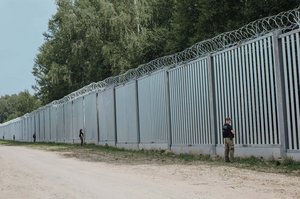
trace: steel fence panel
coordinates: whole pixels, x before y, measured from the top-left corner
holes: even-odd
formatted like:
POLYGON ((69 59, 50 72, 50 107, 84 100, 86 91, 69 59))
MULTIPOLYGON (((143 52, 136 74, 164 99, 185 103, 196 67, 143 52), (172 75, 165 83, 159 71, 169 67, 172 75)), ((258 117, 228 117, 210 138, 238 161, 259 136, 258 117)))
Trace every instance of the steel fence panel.
POLYGON ((65 131, 64 122, 65 124, 64 117, 64 104, 60 105, 58 105, 57 108, 57 121, 56 119, 57 129, 56 140, 59 142, 64 142, 65 138, 65 134, 64 136, 65 131))
POLYGON ((27 136, 26 136, 28 141, 32 141, 32 136, 34 132, 32 129, 32 120, 31 122, 32 115, 30 115, 32 114, 28 115, 26 119, 27 119, 26 124, 27 122, 27 136))
POLYGON ((12 140, 12 136, 15 132, 15 122, 13 123, 9 123, 8 126, 9 130, 8 131, 8 135, 7 139, 12 140))
MULTIPOLYGON (((279 121, 278 120, 277 111, 276 107, 278 99, 276 99, 276 91, 275 84, 271 83, 270 86, 271 84, 270 90, 271 88, 271 99, 272 101, 271 106, 273 118, 272 124, 273 124, 272 128, 274 133, 273 134, 273 138, 272 142, 273 144, 278 143, 280 143, 278 138, 279 136, 279 129, 277 125, 279 121)), ((270 82, 276 82, 275 77, 275 60, 274 62, 275 57, 273 53, 273 45, 275 44, 270 45, 272 43, 271 40, 273 39, 269 38, 268 39, 268 43, 269 43, 268 47, 269 51, 269 56, 268 54, 270 66, 270 82)))
MULTIPOLYGON (((297 55, 296 48, 296 35, 299 37, 299 34, 293 34, 291 36, 291 44, 292 58, 291 56, 292 62, 293 80, 293 90, 295 101, 294 105, 295 113, 295 129, 296 139, 293 140, 295 140, 294 143, 295 148, 299 149, 299 142, 298 133, 300 129, 299 127, 300 123, 299 120, 300 122, 299 99, 299 70, 300 72, 299 68, 300 64, 297 65, 297 60, 296 53, 297 55)), ((300 50, 298 49, 297 49, 298 51, 300 50)), ((297 41, 299 42, 299 40, 297 41)), ((297 44, 299 45, 299 43, 297 44)))
POLYGON ((26 119, 22 117, 20 123, 20 132, 21 130, 19 140, 24 141, 24 119, 26 119))
POLYGON ((57 120, 58 116, 57 115, 57 107, 55 106, 51 106, 50 109, 50 122, 51 120, 50 125, 51 125, 50 130, 51 130, 50 133, 50 141, 53 142, 57 141, 57 128, 58 130, 57 120))
POLYGON ((277 111, 274 104, 276 103, 274 81, 274 67, 271 37, 269 35, 257 41, 250 41, 241 45, 213 55, 214 65, 216 71, 214 75, 216 82, 215 94, 217 99, 216 109, 218 128, 218 142, 222 144, 222 123, 225 117, 230 116, 233 120, 233 125, 236 131, 236 142, 239 144, 279 144, 277 127, 273 124, 277 122, 277 111))
POLYGON ((13 140, 13 136, 15 136, 15 138, 18 138, 19 136, 19 121, 14 121, 16 122, 12 123, 13 131, 11 133, 11 140, 13 140))
POLYGON ((18 141, 22 140, 22 130, 23 132, 22 124, 22 120, 20 117, 20 119, 17 123, 18 126, 16 135, 15 136, 15 140, 20 140, 18 141))
POLYGON ((178 68, 173 69, 169 71, 170 91, 170 102, 172 130, 172 144, 177 145, 185 145, 208 144, 212 144, 211 135, 210 116, 211 112, 209 105, 208 71, 207 58, 203 58, 187 64, 178 68))
POLYGON ((27 140, 26 133, 27 135, 27 131, 26 127, 27 129, 26 118, 24 115, 22 118, 22 141, 26 142, 27 140))
POLYGON ((98 108, 99 128, 99 136, 100 142, 111 143, 115 143, 116 141, 116 128, 115 123, 116 125, 115 118, 115 101, 114 86, 103 91, 98 93, 98 108))
POLYGON ((24 130, 25 126, 24 128, 25 118, 22 116, 20 119, 20 135, 19 140, 21 141, 25 141, 24 134, 25 128, 24 130))
POLYGON ((16 137, 16 140, 23 141, 23 118, 20 118, 19 125, 19 133, 18 136, 19 134, 18 140, 16 137))
MULTIPOLYGON (((265 61, 264 52, 265 44, 265 40, 260 40, 260 44, 261 62, 261 71, 262 79, 261 77, 262 83, 262 92, 266 92, 266 84, 265 79, 266 81, 265 68, 265 61)), ((267 138, 268 132, 268 122, 266 114, 268 113, 267 106, 267 100, 265 95, 261 95, 261 96, 263 99, 263 104, 262 106, 264 107, 263 116, 264 120, 260 122, 263 122, 264 126, 264 134, 262 136, 263 140, 263 144, 267 144, 267 142, 268 136, 267 138)))
POLYGON ((22 129, 21 128, 21 120, 20 120, 16 122, 16 130, 14 136, 15 134, 15 140, 21 140, 22 129))
POLYGON ((44 118, 45 124, 44 122, 45 132, 45 140, 46 142, 50 142, 51 140, 50 136, 51 134, 51 128, 50 113, 50 107, 46 107, 44 110, 44 118))
POLYGON ((124 144, 137 144, 138 142, 138 127, 137 96, 137 88, 136 81, 134 80, 124 85, 116 87, 116 109, 117 131, 117 143, 124 144))
POLYGON ((6 126, 5 124, 4 130, 5 128, 4 133, 5 140, 11 140, 9 139, 10 137, 10 126, 8 123, 6 126))
POLYGON ((1 127, 1 139, 5 139, 5 126, 3 124, 1 127))
POLYGON ((11 123, 10 126, 11 130, 10 128, 10 139, 12 140, 13 139, 13 135, 15 135, 17 130, 17 122, 13 122, 15 123, 11 123))
MULTIPOLYGON (((252 120, 252 116, 250 116, 251 112, 252 112, 251 101, 251 95, 250 93, 251 89, 250 85, 251 79, 250 74, 253 69, 249 63, 249 46, 252 46, 250 45, 245 45, 245 72, 246 80, 245 78, 246 96, 247 101, 246 105, 248 107, 245 109, 247 118, 246 121, 246 129, 248 126, 249 130, 248 133, 246 135, 246 142, 250 144, 252 144, 251 138, 253 133, 252 120)), ((231 77, 230 79, 232 79, 231 77)))
MULTIPOLYGON (((247 92, 246 85, 246 77, 245 73, 246 68, 245 63, 245 45, 241 46, 241 55, 240 53, 241 61, 241 84, 242 86, 241 93, 243 97, 241 97, 241 114, 243 115, 242 124, 241 139, 242 143, 248 143, 246 142, 247 126, 247 122, 248 120, 246 112, 247 108, 245 108, 247 98, 246 93, 247 92)), ((226 93, 225 92, 223 96, 226 100, 226 98, 228 98, 226 93), (224 97, 225 96, 227 97, 224 97)), ((224 80, 224 87, 226 87, 226 80, 224 80)), ((224 116, 229 116, 229 113, 226 113, 226 111, 224 116)), ((223 105, 226 106, 226 103, 223 105)))
POLYGON ((80 129, 84 129, 84 122, 83 105, 83 97, 82 97, 75 99, 73 102, 73 137, 74 135, 73 139, 75 140, 79 140, 79 133, 80 129))
POLYGON ((281 38, 282 42, 283 66, 284 72, 285 92, 285 96, 287 115, 287 134, 288 144, 287 148, 290 150, 300 150, 300 115, 299 100, 300 84, 299 86, 300 78, 300 71, 299 67, 300 63, 300 50, 299 33, 299 29, 298 31, 287 35, 281 38))
MULTIPOLYGON (((268 61, 269 61, 268 52, 268 46, 267 39, 265 39, 264 42, 264 46, 263 51, 264 49, 265 67, 265 75, 264 79, 266 83, 265 90, 266 90, 266 94, 265 101, 266 101, 265 105, 267 112, 265 113, 269 114, 272 113, 271 106, 270 108, 271 100, 270 95, 271 93, 270 84, 268 83, 270 78, 270 73, 269 75, 270 69, 270 67, 268 61)), ((273 133, 272 130, 272 117, 267 116, 265 121, 267 121, 267 125, 266 129, 268 129, 268 131, 266 131, 266 144, 271 144, 271 133, 273 133)))
POLYGON ((7 140, 11 140, 11 124, 8 124, 6 127, 6 138, 7 140))
POLYGON ((169 122, 167 106, 167 98, 166 71, 161 71, 145 77, 138 80, 138 95, 140 131, 140 143, 168 143, 169 127, 168 122, 169 122))
POLYGON ((97 143, 98 141, 98 137, 97 118, 96 93, 90 93, 92 94, 85 95, 84 98, 84 119, 85 141, 91 143, 97 143))
MULTIPOLYGON (((193 91, 198 90, 198 85, 197 83, 195 84, 191 84, 190 89, 191 96, 190 100, 191 100, 190 106, 193 106, 196 104, 197 97, 197 93, 193 91)), ((198 117, 197 113, 194 114, 191 107, 190 115, 191 121, 192 119, 191 128, 191 132, 198 132, 197 125, 197 117, 198 117)), ((198 72, 198 67, 191 67, 191 75, 190 80, 191 82, 195 82, 198 80, 197 77, 198 72)), ((196 133, 194 133, 190 135, 190 143, 192 144, 196 144, 197 142, 197 138, 198 134, 196 133)))
POLYGON ((254 111, 253 111, 252 110, 253 128, 253 140, 252 144, 259 143, 258 136, 258 131, 260 123, 259 122, 259 111, 255 111, 256 110, 258 110, 259 104, 259 97, 255 90, 257 90, 258 86, 257 67, 256 50, 256 44, 254 41, 251 45, 252 54, 252 58, 251 58, 253 66, 253 75, 251 79, 252 83, 252 94, 251 92, 252 98, 252 106, 254 111))
POLYGON ((12 140, 12 136, 15 132, 15 122, 13 123, 9 123, 8 126, 9 130, 8 131, 8 135, 7 139, 12 140))
POLYGON ((17 133, 17 131, 18 127, 17 122, 14 122, 10 124, 11 129, 10 130, 10 139, 13 140, 13 135, 16 135, 17 133))
POLYGON ((44 141, 45 139, 45 114, 44 109, 40 110, 38 112, 39 130, 39 141, 44 141))
POLYGON ((30 120, 31 116, 29 115, 27 116, 26 117, 26 126, 25 124, 26 128, 25 132, 26 134, 26 139, 27 141, 31 141, 31 133, 32 135, 30 120))
POLYGON ((21 140, 22 136, 22 126, 21 125, 22 123, 21 118, 20 120, 16 122, 16 126, 15 133, 13 135, 15 136, 15 140, 21 140))
POLYGON ((4 124, 2 128, 3 129, 2 136, 3 141, 5 139, 5 135, 6 127, 4 124))
POLYGON ((25 116, 24 119, 24 123, 23 127, 24 127, 23 135, 24 141, 30 141, 29 138, 28 134, 29 134, 28 118, 28 117, 29 116, 25 116))
POLYGON ((41 138, 40 133, 40 121, 39 114, 39 110, 38 110, 33 114, 34 116, 34 131, 36 134, 36 141, 40 141, 40 136, 41 138))
POLYGON ((7 130, 6 135, 7 133, 6 137, 8 137, 5 139, 10 140, 12 140, 12 135, 11 135, 13 130, 13 126, 11 123, 7 125, 7 130))
POLYGON ((4 126, 2 125, 0 125, 0 139, 3 139, 4 133, 4 126))
POLYGON ((24 116, 23 119, 23 126, 22 124, 23 128, 23 131, 22 140, 26 142, 27 140, 28 142, 27 137, 28 132, 27 121, 27 117, 24 116))
POLYGON ((28 117, 27 124, 28 125, 27 130, 28 128, 27 137, 28 141, 32 141, 33 140, 32 136, 34 132, 34 125, 33 116, 31 113, 28 117))
POLYGON ((67 143, 73 142, 73 138, 72 121, 72 101, 68 102, 67 101, 64 105, 64 136, 65 142, 69 142, 67 143))
POLYGON ((5 136, 2 138, 7 139, 8 135, 7 130, 8 132, 8 125, 5 125, 4 128, 3 136, 5 136))

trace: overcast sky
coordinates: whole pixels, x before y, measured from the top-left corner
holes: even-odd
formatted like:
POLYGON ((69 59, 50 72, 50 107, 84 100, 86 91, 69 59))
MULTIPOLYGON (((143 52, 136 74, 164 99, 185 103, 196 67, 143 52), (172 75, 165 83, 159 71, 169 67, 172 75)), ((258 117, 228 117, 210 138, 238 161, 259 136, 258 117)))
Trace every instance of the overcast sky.
POLYGON ((34 60, 39 48, 42 44, 44 42, 43 33, 47 31, 48 23, 49 19, 55 14, 56 10, 55 0, 0 0, 0 96, 7 94, 13 94, 18 93, 27 89, 32 93, 34 92, 31 87, 35 84, 34 76, 32 74, 32 69, 34 64, 34 60))

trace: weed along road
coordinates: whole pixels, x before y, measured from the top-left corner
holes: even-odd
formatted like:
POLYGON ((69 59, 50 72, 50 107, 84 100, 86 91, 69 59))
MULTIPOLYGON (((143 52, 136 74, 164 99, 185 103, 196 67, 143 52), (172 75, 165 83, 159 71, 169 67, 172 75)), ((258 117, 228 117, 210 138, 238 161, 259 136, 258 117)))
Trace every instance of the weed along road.
MULTIPOLYGON (((62 152, 48 151, 22 146, 10 146, 0 145, 0 198, 19 199, 48 199, 64 199, 68 198, 73 199, 77 199, 107 198, 134 199, 149 198, 153 199, 168 198, 188 199, 199 198, 211 199, 222 198, 262 198, 266 199, 283 198, 300 198, 300 177, 296 176, 261 172, 244 169, 240 169, 227 165, 215 165, 203 163, 186 165, 180 164, 161 164, 157 163, 151 164, 140 162, 135 164, 125 163, 114 163, 106 161, 95 162, 79 159, 72 156, 67 156, 62 152)), ((128 162, 136 160, 133 159, 128 162)))

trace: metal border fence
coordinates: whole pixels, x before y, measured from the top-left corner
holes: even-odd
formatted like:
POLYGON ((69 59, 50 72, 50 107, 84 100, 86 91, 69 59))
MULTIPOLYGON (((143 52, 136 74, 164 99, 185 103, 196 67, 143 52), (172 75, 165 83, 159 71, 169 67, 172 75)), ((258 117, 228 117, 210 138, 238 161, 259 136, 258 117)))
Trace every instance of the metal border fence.
POLYGON ((300 86, 299 82, 300 76, 300 42, 299 37, 300 31, 295 31, 281 36, 282 51, 282 55, 283 59, 282 58, 284 72, 285 98, 286 111, 287 133, 288 144, 287 145, 287 149, 293 150, 297 149, 298 151, 300 148, 300 97, 300 86))
POLYGON ((200 42, 181 52, 151 61, 116 77, 110 77, 102 81, 88 85, 76 91, 33 112, 0 125, 0 138, 11 139, 15 136, 17 140, 32 141, 32 134, 37 133, 37 141, 67 142, 74 143, 79 140, 78 133, 81 128, 86 132, 86 142, 104 144, 108 144, 119 147, 144 148, 146 143, 156 149, 165 148, 181 152, 192 152, 216 154, 221 154, 218 150, 223 144, 221 128, 225 117, 232 117, 234 127, 237 133, 235 140, 239 155, 276 156, 283 156, 287 155, 300 160, 300 86, 299 82, 300 76, 299 62, 300 58, 300 8, 264 18, 248 24, 235 31, 227 32, 208 40, 200 42))

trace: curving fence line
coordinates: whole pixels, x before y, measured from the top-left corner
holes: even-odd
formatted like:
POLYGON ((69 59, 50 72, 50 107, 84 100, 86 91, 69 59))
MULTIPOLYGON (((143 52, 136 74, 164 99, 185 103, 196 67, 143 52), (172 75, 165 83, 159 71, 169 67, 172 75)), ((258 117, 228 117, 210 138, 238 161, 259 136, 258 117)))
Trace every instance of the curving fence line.
POLYGON ((75 143, 79 142, 78 135, 80 129, 84 129, 86 142, 121 147, 139 149, 170 149, 175 152, 201 153, 223 155, 222 123, 225 117, 231 117, 237 134, 235 139, 237 155, 244 156, 282 157, 287 155, 300 161, 300 68, 300 41, 299 36, 300 8, 296 9, 254 21, 234 31, 224 33, 211 39, 200 42, 181 52, 154 60, 118 76, 108 78, 102 81, 88 85, 62 98, 23 116, 0 125, 0 138, 27 141, 32 141, 33 132, 37 134, 37 141, 46 142, 60 142, 75 143))

